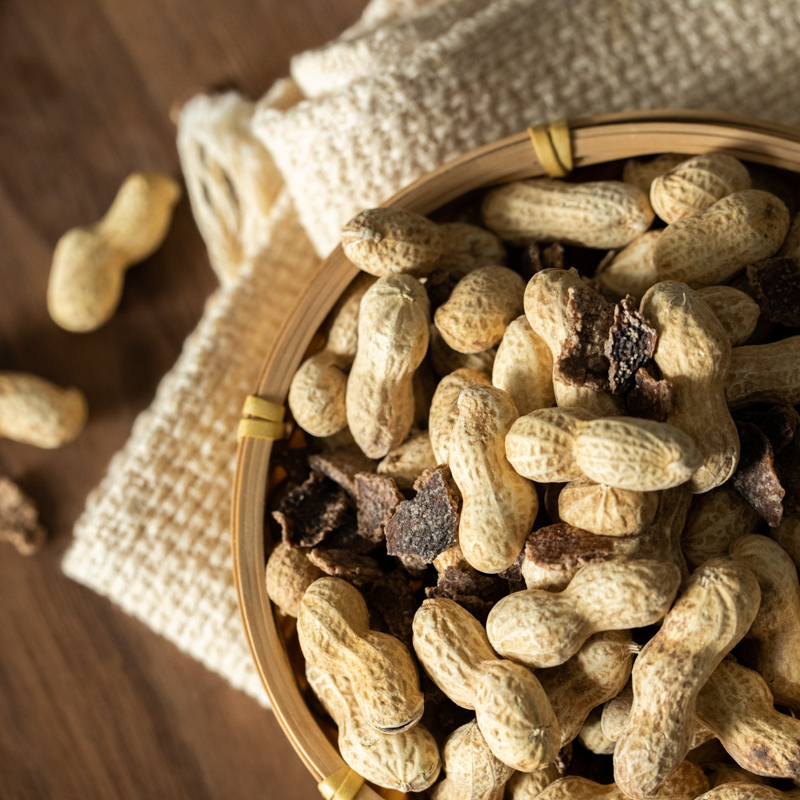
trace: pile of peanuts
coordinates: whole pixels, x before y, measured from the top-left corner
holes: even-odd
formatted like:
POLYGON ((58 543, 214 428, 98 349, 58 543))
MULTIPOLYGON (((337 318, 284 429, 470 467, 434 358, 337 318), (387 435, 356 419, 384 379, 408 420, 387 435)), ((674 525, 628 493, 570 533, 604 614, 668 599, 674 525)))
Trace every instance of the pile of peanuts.
MULTIPOLYGON (((339 728, 339 751, 347 764, 375 785, 445 800, 619 798, 672 800, 800 797, 800 631, 800 513, 787 505, 777 441, 760 421, 773 444, 747 466, 739 425, 779 412, 794 435, 800 398, 800 337, 774 307, 776 294, 747 276, 780 274, 780 296, 791 298, 800 286, 800 215, 791 223, 792 190, 780 180, 724 154, 668 155, 625 163, 621 181, 526 180, 491 189, 482 197, 481 222, 435 222, 407 210, 375 209, 358 214, 343 230, 343 252, 363 272, 331 315, 326 344, 299 367, 288 397, 293 420, 323 449, 354 442, 409 498, 416 478, 447 465, 458 499, 457 541, 435 557, 429 573, 416 571, 418 585, 451 567, 471 575, 518 577, 518 585, 491 607, 485 625, 455 600, 438 595, 422 601, 413 616, 413 652, 394 636, 374 629, 362 591, 350 581, 321 572, 303 548, 279 543, 267 564, 267 591, 282 613, 295 616, 308 684, 339 728), (613 306, 614 326, 626 314, 653 342, 642 379, 670 391, 660 419, 634 415, 624 393, 613 392, 604 380, 565 378, 565 355, 595 322, 575 312, 580 291, 613 306), (428 731, 422 676, 473 718, 453 731, 428 731), (613 784, 601 784, 575 773, 588 758, 568 757, 574 747, 613 764, 613 784), (593 275, 568 268, 579 247, 598 252, 593 275), (562 246, 564 264, 547 265, 553 241, 562 246)), ((590 370, 603 362, 596 349, 587 356, 590 370)))

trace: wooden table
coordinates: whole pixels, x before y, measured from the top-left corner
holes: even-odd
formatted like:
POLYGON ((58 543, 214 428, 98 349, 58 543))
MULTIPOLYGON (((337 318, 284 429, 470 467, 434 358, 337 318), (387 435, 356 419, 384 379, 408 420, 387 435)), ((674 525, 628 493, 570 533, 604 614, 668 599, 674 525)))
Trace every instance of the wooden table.
POLYGON ((26 560, 8 545, 0 545, 0 798, 81 798, 300 799, 318 796, 313 781, 288 744, 272 714, 101 597, 63 577, 58 565, 88 492, 99 482, 113 453, 126 441, 136 414, 149 405, 161 376, 172 366, 216 282, 185 197, 182 201, 163 249, 129 273, 121 306, 113 320, 97 332, 77 336, 59 329, 46 314, 45 295, 52 248, 67 228, 97 219, 106 210, 122 179, 131 171, 150 168, 179 174, 170 106, 200 88, 233 85, 254 98, 287 72, 290 55, 328 41, 359 17, 365 0, 5 0, 0 5, 0 369, 21 369, 85 390, 92 411, 89 426, 75 442, 54 452, 0 440, 0 473, 14 478, 36 500, 52 539, 43 554, 26 560))

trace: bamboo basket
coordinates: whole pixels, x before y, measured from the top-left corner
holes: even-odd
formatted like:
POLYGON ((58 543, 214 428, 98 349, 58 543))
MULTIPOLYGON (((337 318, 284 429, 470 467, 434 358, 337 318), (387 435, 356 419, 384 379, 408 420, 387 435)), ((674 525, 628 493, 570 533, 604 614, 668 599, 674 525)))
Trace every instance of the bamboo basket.
MULTIPOLYGON (((271 441, 246 437, 240 441, 232 501, 232 555, 239 605, 249 646, 276 715, 289 740, 318 782, 346 766, 303 698, 282 635, 280 621, 266 593, 264 577, 266 560, 264 519, 271 441)), ((800 129, 724 113, 667 110, 604 115, 569 121, 574 168, 627 158, 667 152, 698 154, 715 150, 749 161, 800 173, 800 129)), ((527 132, 476 149, 440 167, 403 190, 384 205, 429 214, 459 196, 479 188, 546 174, 537 160, 527 132)), ((274 403, 284 405, 291 380, 312 339, 342 293, 358 272, 337 247, 321 266, 284 325, 264 363, 254 394, 274 403)), ((357 800, 407 796, 395 791, 375 790, 365 783, 356 796, 357 800)))

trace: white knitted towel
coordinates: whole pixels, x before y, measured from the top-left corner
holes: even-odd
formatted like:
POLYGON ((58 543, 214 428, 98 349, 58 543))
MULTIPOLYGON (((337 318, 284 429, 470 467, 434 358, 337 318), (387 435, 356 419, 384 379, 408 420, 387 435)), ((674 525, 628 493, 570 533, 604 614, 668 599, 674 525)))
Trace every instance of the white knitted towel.
POLYGON ((298 95, 288 83, 255 107, 238 97, 200 98, 182 115, 179 144, 192 203, 215 266, 225 281, 150 407, 137 421, 129 443, 114 459, 102 484, 91 494, 62 567, 67 574, 105 594, 237 686, 265 701, 240 625, 230 567, 229 502, 236 446, 235 430, 244 396, 253 388, 260 365, 283 318, 318 261, 308 237, 321 255, 335 246, 341 224, 360 209, 381 203, 404 185, 453 156, 548 118, 638 107, 675 106, 722 108, 797 124, 800 117, 794 98, 800 88, 800 6, 792 0, 374 0, 359 24, 330 46, 296 58, 292 76, 310 99, 283 111, 298 95), (281 173, 300 217, 295 215, 287 192, 277 193, 281 173), (272 153, 273 165, 257 139, 272 153))
POLYGON ((524 130, 529 125, 556 118, 631 109, 665 107, 705 108, 743 113, 789 124, 800 124, 800 106, 793 101, 800 88, 800 4, 793 0, 499 0, 489 3, 461 0, 425 9, 416 20, 401 21, 352 42, 345 41, 294 59, 292 74, 308 97, 336 89, 316 100, 302 102, 285 113, 264 106, 256 111, 254 127, 281 170, 302 221, 319 253, 324 256, 336 245, 341 226, 359 210, 377 205, 431 169, 472 148, 524 130), (323 68, 334 70, 340 65, 360 76, 349 84, 344 73, 320 77, 323 68), (392 52, 403 56, 387 66, 382 50, 390 41, 392 52), (453 5, 468 13, 448 28, 453 5), (407 32, 415 48, 413 53, 396 40, 407 32))

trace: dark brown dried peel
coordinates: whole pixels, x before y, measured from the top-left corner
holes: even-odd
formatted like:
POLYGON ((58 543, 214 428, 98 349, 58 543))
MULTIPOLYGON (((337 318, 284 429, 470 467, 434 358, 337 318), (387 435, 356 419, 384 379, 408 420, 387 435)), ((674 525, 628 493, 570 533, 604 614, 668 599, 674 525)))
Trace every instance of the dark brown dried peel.
POLYGON ((753 507, 771 527, 776 527, 780 524, 783 513, 783 500, 785 492, 774 469, 773 452, 768 438, 755 424, 748 422, 736 422, 741 446, 741 453, 738 467, 732 478, 733 486, 753 507))
POLYGON ((308 556, 309 560, 327 575, 340 578, 358 587, 380 579, 384 574, 374 559, 364 555, 360 555, 349 550, 337 549, 312 549, 308 556))
POLYGON ((756 425, 768 438, 772 447, 773 453, 776 457, 794 439, 800 419, 800 415, 791 405, 777 405, 765 410, 754 410, 748 409, 742 414, 741 418, 756 425))
POLYGON ((346 491, 335 482, 318 472, 312 472, 307 480, 288 494, 281 502, 279 509, 273 512, 273 517, 281 526, 283 542, 290 547, 313 547, 319 544, 345 521, 346 512, 351 505, 346 491))
POLYGON ((542 269, 564 269, 564 247, 558 242, 553 242, 541 249, 541 257, 542 269))
POLYGON ((372 627, 394 635, 406 644, 413 653, 413 617, 420 604, 414 591, 408 573, 402 569, 396 569, 389 574, 380 577, 364 590, 364 596, 369 608, 372 627))
POLYGON ((792 327, 800 326, 800 260, 793 257, 776 257, 752 264, 747 267, 747 277, 761 308, 762 315, 765 319, 792 327))
POLYGON ((356 444, 342 447, 327 453, 316 454, 309 457, 308 462, 310 468, 325 475, 343 487, 351 497, 356 498, 357 494, 355 479, 356 474, 374 472, 377 464, 375 460, 368 458, 356 444))
POLYGON ((0 541, 5 541, 15 546, 19 553, 26 556, 33 555, 41 550, 47 538, 47 533, 38 520, 38 511, 32 499, 27 496, 14 482, 7 478, 0 476, 0 541))
POLYGON ((625 398, 627 413, 632 416, 664 423, 668 418, 672 410, 672 383, 667 380, 658 380, 647 367, 641 367, 635 374, 634 385, 625 398))
POLYGON ((426 589, 427 597, 448 597, 452 598, 458 595, 471 595, 486 601, 493 605, 509 594, 508 581, 496 575, 488 575, 475 571, 461 570, 453 566, 449 566, 439 574, 437 586, 426 589))
POLYGON ((629 294, 614 307, 614 315, 605 346, 605 355, 610 365, 608 373, 609 385, 612 393, 619 394, 629 390, 634 386, 636 373, 651 360, 655 352, 657 340, 657 331, 637 310, 635 299, 629 294))
POLYGON ((570 287, 566 318, 569 328, 569 332, 563 344, 561 352, 555 364, 555 377, 565 383, 576 386, 587 386, 598 389, 608 389, 609 361, 605 354, 605 346, 614 317, 614 307, 598 294, 587 287, 570 287))
POLYGON ((447 466, 440 466, 433 470, 425 471, 415 485, 418 493, 413 500, 402 502, 386 527, 387 552, 391 555, 407 554, 417 556, 425 563, 431 563, 437 555, 455 544, 459 517, 459 497, 451 482, 450 471, 447 466))
POLYGON ((384 537, 385 526, 403 498, 393 478, 375 474, 359 474, 354 477, 357 489, 358 528, 359 537, 375 543, 380 543, 384 537))
POLYGON ((528 536, 524 550, 524 560, 543 565, 557 565, 569 569, 576 569, 587 564, 610 559, 614 556, 614 537, 596 535, 565 523, 556 523, 533 532, 528 536))
POLYGON ((512 593, 526 589, 526 585, 521 570, 525 550, 523 548, 515 561, 511 566, 497 575, 508 582, 509 592, 512 593))

